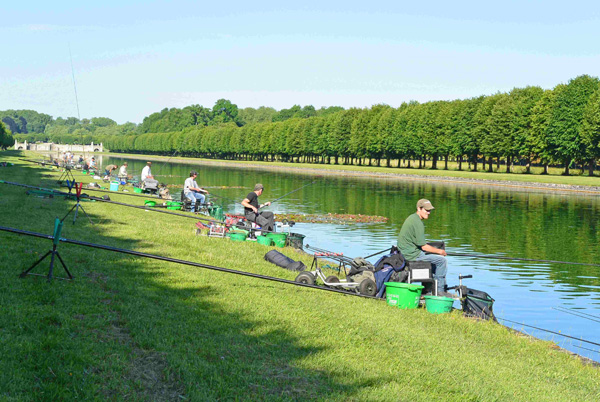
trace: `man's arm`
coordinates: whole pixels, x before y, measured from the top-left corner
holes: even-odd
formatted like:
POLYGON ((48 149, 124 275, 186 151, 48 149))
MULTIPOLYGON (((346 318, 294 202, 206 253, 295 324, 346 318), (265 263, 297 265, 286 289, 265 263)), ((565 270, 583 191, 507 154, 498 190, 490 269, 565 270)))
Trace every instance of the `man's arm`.
POLYGON ((447 256, 447 254, 445 250, 441 249, 439 249, 428 244, 425 244, 425 245, 421 247, 422 251, 427 253, 438 254, 443 256, 447 256))
POLYGON ((250 204, 250 200, 247 198, 246 198, 240 203, 245 207, 251 209, 256 213, 258 213, 258 209, 253 206, 250 204))

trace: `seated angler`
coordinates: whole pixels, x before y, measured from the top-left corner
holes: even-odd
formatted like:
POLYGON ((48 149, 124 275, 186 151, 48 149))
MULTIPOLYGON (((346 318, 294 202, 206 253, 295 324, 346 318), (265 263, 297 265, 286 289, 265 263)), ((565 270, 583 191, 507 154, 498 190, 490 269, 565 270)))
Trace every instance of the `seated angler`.
POLYGON ((205 194, 209 194, 209 192, 199 186, 195 180, 198 174, 196 171, 192 170, 190 173, 190 177, 185 180, 184 187, 184 196, 191 201, 191 211, 195 211, 196 206, 196 202, 198 199, 201 205, 205 202, 205 194))
POLYGON ((403 224, 398 237, 398 247, 404 256, 408 261, 427 261, 431 263, 433 275, 437 282, 437 294, 440 296, 452 296, 446 290, 446 278, 447 268, 446 251, 428 244, 425 239, 425 229, 423 221, 428 219, 431 212, 434 208, 431 202, 426 199, 419 199, 416 205, 417 209, 416 213, 410 215, 403 224))
POLYGON ((273 212, 267 211, 259 212, 260 208, 271 205, 271 202, 267 202, 259 205, 258 201, 258 197, 263 193, 264 187, 261 183, 255 185, 254 190, 248 194, 246 198, 241 203, 244 207, 245 217, 249 222, 253 222, 261 226, 261 228, 267 231, 274 231, 274 216, 273 212))
POLYGON ((126 162, 124 162, 122 166, 121 166, 118 174, 118 178, 122 180, 126 180, 128 178, 128 174, 127 169, 128 163, 126 162))

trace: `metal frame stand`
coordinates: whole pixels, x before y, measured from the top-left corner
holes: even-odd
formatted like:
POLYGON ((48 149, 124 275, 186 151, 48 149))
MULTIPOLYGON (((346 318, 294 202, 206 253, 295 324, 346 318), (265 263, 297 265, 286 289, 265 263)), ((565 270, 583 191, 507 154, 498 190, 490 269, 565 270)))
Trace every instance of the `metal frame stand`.
MULTIPOLYGON (((33 269, 47 257, 51 254, 51 259, 50 263, 49 272, 47 276, 47 281, 50 282, 53 278, 53 272, 54 268, 55 256, 58 258, 62 265, 70 280, 74 279, 67 267, 57 250, 57 247, 60 240, 60 236, 62 229, 63 225, 63 221, 56 218, 55 223, 53 239, 53 245, 52 249, 34 263, 31 267, 24 271, 19 275, 20 278, 24 278, 28 275, 41 276, 46 276, 40 274, 30 273, 33 269)), ((57 279, 68 279, 58 277, 57 279)))
POLYGON ((71 182, 67 179, 67 185, 69 189, 69 193, 71 193, 71 190, 74 186, 76 190, 76 203, 67 213, 63 218, 61 222, 65 220, 68 215, 75 209, 75 212, 73 220, 74 225, 78 215, 79 208, 81 209, 89 220, 91 224, 95 224, 94 223, 82 206, 80 201, 83 183, 78 184, 73 181, 71 182))
POLYGON ((65 166, 65 169, 59 178, 57 182, 58 184, 62 184, 64 178, 67 182, 70 180, 72 181, 70 182, 75 182, 75 179, 71 171, 71 168, 67 166, 65 166))

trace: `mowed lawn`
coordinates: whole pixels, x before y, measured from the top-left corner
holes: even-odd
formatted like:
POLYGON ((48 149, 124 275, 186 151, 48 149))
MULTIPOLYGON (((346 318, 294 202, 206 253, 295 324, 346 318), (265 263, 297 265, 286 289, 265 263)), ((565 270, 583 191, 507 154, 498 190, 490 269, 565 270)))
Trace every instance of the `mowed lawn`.
MULTIPOLYGON (((598 400, 600 396, 600 369, 573 357, 548 343, 516 335, 497 324, 466 319, 458 312, 435 316, 422 310, 399 310, 377 301, 61 243, 57 248, 76 280, 47 283, 44 277, 31 276, 21 279, 17 276, 51 248, 51 241, 0 231, 0 400, 288 400, 292 399, 412 401, 421 400, 598 400)), ((292 280, 296 275, 266 262, 262 257, 270 248, 252 242, 238 243, 195 235, 195 220, 98 202, 81 202, 94 224, 80 212, 74 225, 72 213, 66 219, 61 237, 129 249, 292 280)), ((28 196, 23 188, 0 183, 0 226, 51 234, 56 217, 63 218, 75 201, 28 196)), ((58 172, 17 160, 21 153, 0 151, 0 161, 14 162, 17 166, 0 169, 0 180, 57 188, 58 172)), ((112 200, 142 205, 143 199, 114 194, 112 200)), ((310 259, 288 248, 282 252, 309 265, 310 259)), ((48 273, 48 258, 34 269, 34 273, 48 273)), ((60 263, 55 263, 55 276, 65 276, 60 263)))

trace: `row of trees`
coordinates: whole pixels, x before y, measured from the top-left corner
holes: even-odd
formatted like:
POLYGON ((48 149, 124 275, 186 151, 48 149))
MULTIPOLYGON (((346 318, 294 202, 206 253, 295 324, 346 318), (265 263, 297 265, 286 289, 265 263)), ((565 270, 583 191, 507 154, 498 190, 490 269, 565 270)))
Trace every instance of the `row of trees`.
POLYGON ((152 133, 107 137, 102 141, 112 151, 187 155, 220 158, 266 160, 304 161, 328 163, 360 164, 392 165, 391 160, 398 160, 397 166, 411 166, 414 160, 422 167, 425 160, 431 161, 432 168, 438 168, 438 162, 443 159, 446 170, 450 159, 457 160, 460 170, 466 160, 477 171, 479 162, 491 171, 495 165, 505 164, 507 173, 516 161, 526 163, 528 173, 532 162, 541 163, 547 171, 548 164, 561 164, 568 175, 571 163, 588 164, 591 175, 600 153, 600 87, 598 78, 582 75, 549 91, 536 87, 516 88, 509 92, 463 100, 430 102, 421 104, 416 102, 404 103, 397 109, 383 104, 364 109, 339 110, 306 118, 294 117, 282 121, 250 123, 240 127, 234 121, 218 125, 196 126, 168 133, 152 133))
POLYGON ((318 110, 311 105, 302 107, 298 105, 278 111, 273 108, 267 107, 238 109, 237 105, 226 99, 219 99, 212 108, 206 108, 200 105, 191 105, 182 109, 174 108, 166 108, 161 111, 147 116, 139 126, 130 122, 120 125, 110 118, 102 117, 97 117, 89 119, 79 119, 74 117, 53 119, 52 116, 31 110, 12 110, 0 111, 0 120, 6 124, 18 141, 39 142, 51 141, 56 143, 73 144, 100 142, 99 138, 115 135, 121 135, 180 131, 189 127, 200 127, 220 125, 233 122, 240 127, 246 124, 287 120, 291 118, 307 118, 326 115, 343 109, 339 107, 322 108, 318 110))

